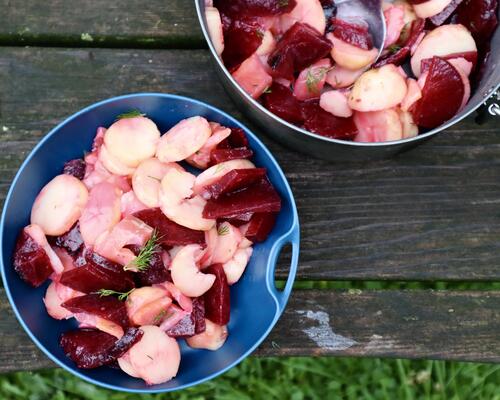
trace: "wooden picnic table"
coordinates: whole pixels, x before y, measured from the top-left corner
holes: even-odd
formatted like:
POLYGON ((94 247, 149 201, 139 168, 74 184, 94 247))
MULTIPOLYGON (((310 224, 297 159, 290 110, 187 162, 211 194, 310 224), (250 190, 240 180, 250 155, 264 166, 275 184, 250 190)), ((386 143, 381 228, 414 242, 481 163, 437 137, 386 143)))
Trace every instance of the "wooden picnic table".
MULTIPOLYGON (((371 356, 500 362, 500 291, 494 289, 500 278, 500 132, 498 121, 492 118, 479 127, 472 116, 416 149, 385 162, 329 163, 293 152, 267 138, 262 131, 254 129, 279 161, 293 189, 301 221, 301 252, 297 281, 374 281, 395 282, 392 287, 411 288, 410 282, 427 282, 431 288, 438 282, 450 282, 449 287, 460 281, 489 283, 486 290, 433 290, 413 289, 348 290, 334 289, 295 290, 280 322, 255 354, 264 356, 291 355, 371 356)), ((112 1, 88 0, 0 0, 1 17, 0 34, 0 195, 3 200, 13 177, 21 163, 40 138, 65 117, 94 102, 121 94, 152 91, 180 94, 209 102, 252 126, 235 107, 218 82, 196 18, 193 0, 112 1)), ((31 342, 15 319, 2 290, 0 294, 0 372, 55 366, 31 342)), ((285 259, 278 267, 277 279, 286 279, 288 267, 285 259)))

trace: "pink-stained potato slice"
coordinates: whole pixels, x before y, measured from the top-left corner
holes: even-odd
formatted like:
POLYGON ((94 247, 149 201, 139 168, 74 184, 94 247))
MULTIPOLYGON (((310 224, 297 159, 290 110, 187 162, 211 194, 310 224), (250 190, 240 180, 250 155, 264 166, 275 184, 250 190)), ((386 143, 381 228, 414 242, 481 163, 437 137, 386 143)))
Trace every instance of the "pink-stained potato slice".
POLYGON ((417 4, 413 4, 414 11, 418 17, 423 18, 428 18, 434 16, 442 11, 450 4, 452 0, 429 0, 422 3, 417 4))
POLYGON ((436 56, 442 57, 458 53, 462 53, 477 52, 476 44, 470 32, 463 25, 457 24, 447 24, 436 28, 428 33, 419 44, 414 53, 411 59, 411 67, 414 74, 417 78, 421 76, 421 61, 436 56))
POLYGON ((168 171, 173 168, 183 172, 185 170, 178 164, 173 162, 171 163, 163 163, 156 158, 150 158, 140 163, 132 177, 132 187, 138 199, 148 207, 159 207, 159 202, 158 197, 161 180, 168 171))
POLYGON ((187 172, 181 172, 175 169, 170 169, 162 179, 159 194, 160 207, 163 213, 170 219, 178 224, 194 230, 199 230, 206 231, 212 228, 215 224, 215 220, 203 218, 202 213, 206 203, 205 199, 198 195, 193 195, 193 187, 195 183, 195 176, 187 172))
POLYGON ((413 117, 411 113, 407 111, 398 110, 400 119, 402 126, 402 138, 404 139, 414 137, 418 135, 419 130, 413 119, 413 117))
POLYGON ((218 238, 218 231, 216 225, 208 231, 205 231, 205 238, 206 246, 201 257, 198 262, 201 269, 205 268, 213 264, 212 259, 215 248, 217 244, 218 238))
POLYGON ((400 140, 403 136, 403 129, 398 112, 394 109, 383 109, 385 110, 366 112, 355 112, 354 117, 354 121, 359 132, 354 140, 358 142, 379 142, 400 140))
POLYGON ((121 176, 110 173, 103 165, 100 160, 97 160, 95 164, 92 168, 87 168, 86 174, 83 181, 86 187, 90 190, 97 185, 104 182, 107 182, 117 187, 124 192, 127 192, 131 190, 131 186, 126 176, 121 176))
POLYGON ((58 320, 71 318, 74 314, 65 308, 60 305, 67 300, 60 297, 58 292, 55 287, 58 285, 62 285, 54 281, 48 286, 44 299, 43 299, 47 312, 51 317, 58 320))
POLYGON ((446 60, 451 64, 458 70, 459 70, 468 77, 472 71, 473 67, 473 63, 469 61, 462 57, 456 57, 458 58, 453 58, 446 60))
POLYGON ((253 252, 252 247, 239 247, 236 251, 233 256, 230 260, 223 264, 223 268, 229 285, 231 285, 239 281, 245 270, 249 260, 253 252))
POLYGON ((272 32, 268 28, 264 33, 261 45, 257 48, 256 53, 257 55, 262 56, 267 56, 274 51, 277 42, 272 32))
POLYGON ((126 217, 126 216, 134 214, 136 212, 149 208, 139 200, 135 194, 133 190, 124 193, 121 197, 121 209, 122 217, 126 217))
POLYGON ((140 377, 149 385, 160 384, 168 381, 177 375, 180 363, 180 349, 176 340, 170 337, 157 326, 148 325, 140 327, 144 333, 140 341, 130 348, 128 352, 117 360, 124 373, 132 372, 131 376, 140 377), (125 357, 127 362, 122 362, 125 357))
POLYGON ((214 183, 231 170, 236 169, 242 169, 255 168, 255 165, 251 161, 244 159, 237 159, 220 163, 209 168, 197 176, 194 183, 193 190, 194 194, 202 194, 205 186, 210 185, 214 183))
POLYGON ((104 143, 100 148, 98 158, 104 167, 111 173, 120 176, 129 176, 133 174, 134 168, 128 166, 124 164, 116 157, 108 151, 107 147, 104 143))
POLYGON ((326 77, 326 82, 331 86, 336 89, 341 88, 346 88, 350 86, 362 75, 365 70, 365 68, 354 70, 347 69, 339 66, 340 65, 335 65, 331 67, 326 77))
POLYGON ((173 257, 170 270, 173 282, 178 289, 185 295, 191 297, 198 297, 202 295, 211 288, 215 280, 215 276, 211 274, 205 274, 200 271, 197 263, 202 253, 202 248, 198 245, 186 245, 173 257))
POLYGON ((160 133, 155 123, 148 118, 144 117, 134 117, 132 118, 123 118, 117 121, 110 126, 104 135, 104 143, 111 155, 112 155, 124 165, 133 168, 137 167, 141 161, 154 156, 158 142, 160 138, 160 133))
POLYGON ((216 148, 218 144, 231 135, 231 128, 222 127, 218 124, 213 126, 210 124, 212 130, 212 134, 200 150, 199 150, 193 155, 189 157, 184 160, 191 165, 197 168, 202 169, 206 169, 210 162, 210 156, 212 151, 216 148))
POLYGON ((79 323, 79 328, 95 328, 114 336, 119 340, 124 334, 123 328, 121 326, 114 322, 98 316, 92 314, 86 313, 77 313, 73 315, 79 323))
POLYGON ((421 89, 417 82, 413 78, 409 78, 406 80, 408 89, 406 95, 401 103, 401 110, 408 111, 411 106, 422 97, 421 89))
POLYGON ((348 100, 348 104, 353 110, 365 112, 372 111, 378 111, 394 107, 400 104, 406 95, 407 91, 407 87, 406 82, 395 66, 391 64, 387 64, 377 69, 372 69, 366 72, 355 82, 348 100))
POLYGON ((290 13, 285 14, 280 17, 281 32, 285 32, 297 22, 305 23, 316 29, 322 36, 325 32, 326 26, 326 19, 320 0, 296 0, 297 4, 290 13))
POLYGON ((76 178, 70 175, 63 174, 57 176, 44 186, 36 198, 31 211, 31 223, 40 226, 45 234, 55 236, 61 235, 68 231, 80 217, 89 197, 88 191, 84 184, 76 178))
POLYGON ((322 93, 320 99, 320 107, 329 112, 333 115, 346 118, 352 116, 353 112, 348 103, 348 97, 345 92, 337 90, 331 90, 322 93))
POLYGON ((132 291, 127 298, 126 304, 128 317, 132 322, 134 319, 134 315, 143 307, 150 303, 160 299, 164 297, 168 297, 168 294, 164 288, 157 286, 144 286, 146 287, 137 288, 132 291))
POLYGON ((208 5, 205 9, 205 15, 207 23, 208 32, 210 36, 213 45, 217 53, 220 57, 224 49, 224 40, 222 24, 220 14, 217 8, 208 5))
POLYGON ((228 336, 228 331, 226 326, 222 326, 215 324, 206 318, 206 330, 202 333, 193 336, 186 339, 188 345, 193 348, 200 349, 204 349, 213 351, 217 350, 222 347, 226 340, 228 336))
POLYGON ((370 50, 365 50, 345 42, 335 37, 332 33, 328 33, 325 37, 333 43, 333 47, 331 51, 331 56, 336 63, 341 67, 351 70, 358 70, 367 66, 374 62, 378 54, 378 49, 374 48, 370 50))
POLYGON ((172 304, 169 308, 164 318, 159 327, 162 331, 166 332, 174 327, 184 318, 189 315, 189 313, 176 305, 172 304))
POLYGON ((80 231, 84 241, 87 246, 93 246, 99 236, 106 233, 110 230, 120 221, 121 215, 121 199, 122 191, 118 188, 110 183, 106 182, 101 182, 90 190, 88 202, 84 209, 80 218, 80 231))
POLYGON ((134 261, 136 257, 132 251, 124 246, 129 245, 136 245, 142 247, 149 239, 153 233, 153 229, 141 220, 133 216, 128 216, 112 227, 108 235, 102 235, 96 239, 94 249, 95 252, 108 259, 124 266, 129 265, 134 261))
POLYGON ((199 151, 211 135, 211 130, 208 122, 204 117, 196 116, 182 120, 178 123, 162 136, 158 144, 156 152, 156 156, 162 163, 176 162, 181 161, 199 151))
POLYGON ((218 226, 217 233, 218 231, 217 240, 215 246, 212 251, 211 263, 214 264, 221 263, 223 264, 229 261, 234 255, 238 248, 238 247, 242 240, 242 236, 240 230, 232 225, 228 222, 224 222, 218 226))
POLYGON ((190 297, 186 296, 171 282, 167 281, 157 285, 158 286, 164 288, 169 294, 182 308, 185 312, 191 313, 193 309, 192 301, 190 297))
POLYGON ((396 5, 392 5, 384 10, 384 15, 386 23, 386 28, 387 32, 385 41, 384 42, 384 49, 396 43, 397 42, 406 23, 404 18, 405 16, 405 11, 403 6, 396 5))
POLYGON ((253 55, 248 58, 239 66, 237 70, 231 74, 236 81, 251 97, 255 99, 261 96, 264 91, 272 84, 272 77, 268 71, 268 68, 261 59, 260 56, 254 53, 253 55))

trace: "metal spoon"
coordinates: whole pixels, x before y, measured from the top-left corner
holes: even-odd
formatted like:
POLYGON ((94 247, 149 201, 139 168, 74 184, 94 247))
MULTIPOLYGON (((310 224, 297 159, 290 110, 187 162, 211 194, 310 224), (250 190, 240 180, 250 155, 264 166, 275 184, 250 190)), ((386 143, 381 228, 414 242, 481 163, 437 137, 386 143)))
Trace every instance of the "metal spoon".
POLYGON ((341 19, 362 19, 368 23, 370 32, 372 34, 374 46, 379 49, 379 52, 377 58, 381 55, 386 36, 386 29, 381 0, 335 0, 337 11, 336 15, 341 19))

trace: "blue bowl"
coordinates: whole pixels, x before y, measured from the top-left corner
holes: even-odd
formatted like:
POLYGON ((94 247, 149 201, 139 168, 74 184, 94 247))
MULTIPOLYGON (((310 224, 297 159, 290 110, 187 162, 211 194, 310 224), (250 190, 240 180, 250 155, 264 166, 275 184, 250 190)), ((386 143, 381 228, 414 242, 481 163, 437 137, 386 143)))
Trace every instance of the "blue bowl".
POLYGON ((250 354, 266 337, 277 322, 285 307, 291 291, 297 268, 299 248, 299 225, 297 212, 293 196, 286 179, 277 162, 259 139, 238 121, 221 111, 202 102, 174 95, 148 93, 122 96, 103 101, 88 107, 68 118, 44 137, 23 163, 13 182, 6 199, 0 224, 1 256, 1 271, 6 293, 18 320, 33 341, 55 363, 82 379, 107 388, 131 392, 166 392, 189 387, 216 377, 237 364, 250 354), (71 159, 82 157, 84 151, 90 150, 97 126, 111 126, 116 116, 131 109, 138 109, 147 114, 158 126, 163 133, 182 119, 198 115, 226 126, 244 128, 255 154, 253 161, 259 166, 267 168, 269 177, 282 198, 282 208, 273 231, 265 242, 255 245, 253 255, 242 279, 231 288, 231 319, 228 327, 230 334, 224 346, 216 352, 191 349, 181 340, 182 359, 179 372, 176 378, 164 384, 148 387, 142 380, 133 378, 119 370, 103 367, 93 370, 78 369, 64 354, 58 343, 61 334, 76 327, 74 319, 63 321, 54 320, 47 314, 42 299, 48 284, 35 289, 22 282, 12 267, 12 254, 19 231, 29 223, 31 207, 36 196, 46 183, 61 172, 64 163, 71 159), (282 248, 289 243, 293 246, 290 271, 284 290, 280 291, 275 286, 274 275, 277 259, 282 248))

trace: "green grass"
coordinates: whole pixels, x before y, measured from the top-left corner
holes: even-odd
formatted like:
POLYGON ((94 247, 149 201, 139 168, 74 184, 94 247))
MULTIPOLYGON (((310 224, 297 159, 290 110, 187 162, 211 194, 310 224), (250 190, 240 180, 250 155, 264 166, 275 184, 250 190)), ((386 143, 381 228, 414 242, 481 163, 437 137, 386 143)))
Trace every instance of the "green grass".
POLYGON ((254 358, 248 359, 219 378, 193 388, 171 394, 155 395, 138 395, 115 392, 99 388, 78 379, 60 369, 40 371, 35 373, 23 372, 0 375, 0 399, 45 400, 81 399, 100 400, 190 399, 195 400, 209 399, 226 400, 288 399, 292 400, 311 399, 368 399, 389 399, 470 400, 475 399, 500 400, 500 365, 449 362, 338 358, 254 358))

